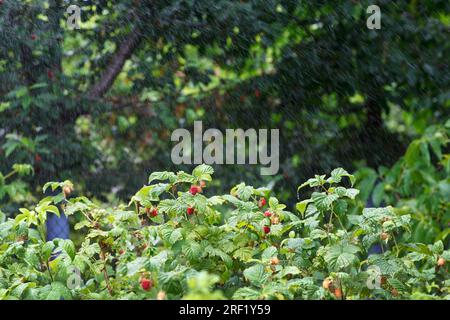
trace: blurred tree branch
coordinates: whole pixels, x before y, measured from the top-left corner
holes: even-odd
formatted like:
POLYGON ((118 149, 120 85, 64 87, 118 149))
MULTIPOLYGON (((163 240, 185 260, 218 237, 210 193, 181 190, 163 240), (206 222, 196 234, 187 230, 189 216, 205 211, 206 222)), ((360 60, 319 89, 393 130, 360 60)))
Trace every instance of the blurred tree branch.
POLYGON ((110 63, 101 76, 97 83, 89 90, 88 95, 88 99, 93 99, 100 98, 110 89, 119 73, 120 73, 126 61, 130 58, 134 51, 139 45, 142 41, 143 37, 140 32, 139 27, 136 27, 129 35, 120 45, 118 50, 113 56, 110 63))

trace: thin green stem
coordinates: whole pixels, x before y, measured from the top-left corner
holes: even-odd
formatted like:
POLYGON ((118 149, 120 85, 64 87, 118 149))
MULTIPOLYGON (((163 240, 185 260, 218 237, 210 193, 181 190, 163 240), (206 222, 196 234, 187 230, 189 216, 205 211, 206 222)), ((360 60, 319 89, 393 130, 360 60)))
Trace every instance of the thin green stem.
POLYGON ((395 235, 391 236, 393 237, 394 244, 396 249, 396 256, 398 259, 399 254, 399 250, 400 251, 396 240, 395 235))
POLYGON ((11 171, 11 172, 4 176, 4 180, 6 180, 11 177, 15 175, 17 172, 18 171, 15 170, 11 171))

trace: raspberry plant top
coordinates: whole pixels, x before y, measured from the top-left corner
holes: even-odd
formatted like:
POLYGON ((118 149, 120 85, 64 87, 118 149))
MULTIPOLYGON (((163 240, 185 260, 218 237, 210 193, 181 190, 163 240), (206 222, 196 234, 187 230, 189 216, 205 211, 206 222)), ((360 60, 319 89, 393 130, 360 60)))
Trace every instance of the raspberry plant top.
MULTIPOLYGON (((441 241, 429 245, 408 242, 412 217, 406 212, 392 207, 363 209, 357 199, 359 191, 353 187, 354 177, 342 168, 333 170, 330 176, 318 175, 299 186, 299 196, 306 199, 297 202, 295 214, 276 199, 268 188, 257 188, 241 183, 224 195, 209 195, 208 188, 214 171, 210 166, 200 165, 191 173, 155 172, 150 175, 148 183, 135 194, 128 205, 106 208, 84 197, 68 199, 64 191, 55 196, 43 198, 34 209, 22 209, 19 215, 0 224, 0 299, 212 299, 338 299, 449 298, 448 252, 441 241), (45 220, 49 212, 59 214, 57 205, 62 206, 66 214, 78 220, 74 229, 83 236, 77 246, 70 240, 57 239, 45 243, 45 220), (375 244, 381 246, 382 253, 368 254, 375 244)), ((62 183, 48 183, 45 188, 65 190, 73 185, 67 181, 62 183)))

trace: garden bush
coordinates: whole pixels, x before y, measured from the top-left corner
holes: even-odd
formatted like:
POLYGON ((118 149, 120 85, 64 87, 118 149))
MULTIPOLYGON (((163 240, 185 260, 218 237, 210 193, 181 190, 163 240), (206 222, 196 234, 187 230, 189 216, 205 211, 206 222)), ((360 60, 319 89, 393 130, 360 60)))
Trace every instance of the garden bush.
POLYGON ((99 205, 85 197, 70 198, 73 186, 69 181, 47 183, 43 189, 61 190, 60 194, 42 199, 34 209, 21 209, 15 218, 4 219, 0 225, 0 299, 328 299, 450 299, 450 278, 448 272, 449 251, 440 240, 430 244, 410 242, 413 218, 404 210, 390 206, 360 210, 357 201, 359 190, 353 187, 356 178, 340 167, 327 175, 317 175, 300 186, 298 192, 299 201, 292 213, 266 188, 255 188, 242 183, 232 188, 227 195, 210 195, 207 187, 211 184, 213 168, 202 164, 191 172, 155 172, 150 175, 148 183, 133 196, 129 204, 110 208, 99 205), (68 216, 82 215, 74 228, 84 236, 80 244, 61 239, 45 242, 45 221, 49 213, 60 214, 59 205, 68 216), (381 245, 382 253, 369 254, 373 245, 381 245))

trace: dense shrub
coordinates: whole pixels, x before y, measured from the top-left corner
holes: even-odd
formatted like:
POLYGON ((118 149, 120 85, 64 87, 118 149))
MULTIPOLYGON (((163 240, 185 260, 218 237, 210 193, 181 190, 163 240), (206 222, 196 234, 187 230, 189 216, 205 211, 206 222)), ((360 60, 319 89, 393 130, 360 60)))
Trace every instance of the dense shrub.
POLYGON ((62 191, 60 195, 43 199, 33 210, 21 209, 17 216, 0 224, 0 299, 162 299, 199 298, 288 299, 335 299, 450 298, 450 281, 448 271, 449 250, 445 250, 442 240, 430 245, 407 242, 410 234, 411 216, 394 207, 370 208, 352 214, 359 191, 353 187, 354 177, 341 168, 333 170, 330 176, 318 175, 300 186, 299 193, 304 196, 306 188, 312 191, 310 197, 299 202, 296 207, 297 213, 290 212, 265 188, 254 188, 241 183, 225 195, 207 195, 213 169, 202 164, 191 173, 156 172, 150 175, 148 184, 136 193, 128 206, 104 208, 83 197, 67 199, 72 187, 69 182, 48 184, 44 187, 62 191), (78 249, 70 239, 45 242, 44 223, 49 212, 60 213, 56 205, 63 206, 67 215, 82 214, 84 218, 74 227, 86 235, 78 249), (383 253, 368 255, 374 244, 382 244, 383 253))

